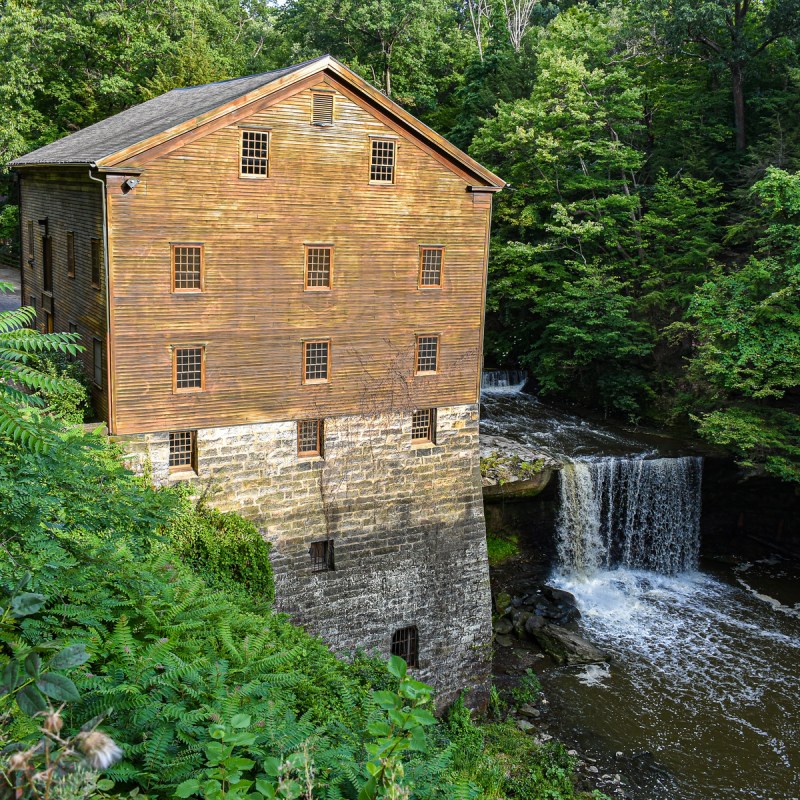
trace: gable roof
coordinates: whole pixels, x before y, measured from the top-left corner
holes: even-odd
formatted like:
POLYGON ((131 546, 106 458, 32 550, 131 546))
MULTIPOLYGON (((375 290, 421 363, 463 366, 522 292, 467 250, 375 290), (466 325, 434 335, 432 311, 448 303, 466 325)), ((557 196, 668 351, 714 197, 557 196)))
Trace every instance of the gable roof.
POLYGON ((325 73, 344 82, 368 103, 376 106, 399 126, 415 135, 433 149, 475 177, 486 188, 499 189, 506 185, 503 181, 414 117, 331 56, 327 55, 306 62, 270 72, 208 84, 172 90, 13 160, 9 166, 13 168, 44 166, 110 166, 208 123, 264 97, 277 90, 319 73, 325 73))
POLYGON ((10 166, 57 164, 92 164, 147 139, 207 113, 304 66, 306 62, 276 71, 203 85, 174 89, 35 150, 12 161, 10 166))

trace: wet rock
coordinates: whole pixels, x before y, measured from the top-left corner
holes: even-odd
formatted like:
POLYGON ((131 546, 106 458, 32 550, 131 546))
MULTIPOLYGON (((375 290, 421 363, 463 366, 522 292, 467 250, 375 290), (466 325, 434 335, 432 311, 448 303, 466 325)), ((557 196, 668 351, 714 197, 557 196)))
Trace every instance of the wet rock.
POLYGON ((536 632, 537 631, 545 627, 547 623, 543 617, 533 615, 526 620, 525 627, 526 632, 535 638, 536 632))
POLYGON ((533 616, 530 611, 518 610, 513 613, 512 618, 513 627, 514 631, 519 638, 526 638, 526 622, 533 616))
POLYGON ((494 622, 494 630, 496 634, 505 635, 511 633, 514 627, 512 621, 506 617, 502 617, 494 622))
POLYGON ((499 614, 504 614, 511 605, 511 596, 505 592, 500 592, 495 597, 495 605, 499 614))
POLYGON ((516 724, 517 728, 523 732, 527 733, 534 730, 535 726, 527 720, 521 719, 517 719, 516 724))
POLYGON ((500 646, 505 648, 512 647, 514 642, 510 636, 506 635, 499 635, 495 637, 496 643, 500 646))
POLYGON ((588 767, 587 771, 590 773, 595 774, 599 774, 599 769, 595 766, 593 765, 588 767))
POLYGON ((548 599, 557 604, 562 603, 572 606, 576 606, 577 602, 575 596, 569 592, 545 585, 541 588, 543 593, 548 599))
POLYGON ((573 749, 569 750, 568 749, 567 753, 569 756, 576 757, 578 756, 578 751, 573 749))
POLYGON ((572 631, 557 625, 546 623, 539 627, 531 626, 530 634, 544 651, 558 664, 577 664, 600 663, 608 660, 608 656, 588 641, 572 631))
POLYGON ((519 709, 519 713, 527 717, 534 718, 540 718, 541 712, 537 709, 528 704, 523 704, 519 709))

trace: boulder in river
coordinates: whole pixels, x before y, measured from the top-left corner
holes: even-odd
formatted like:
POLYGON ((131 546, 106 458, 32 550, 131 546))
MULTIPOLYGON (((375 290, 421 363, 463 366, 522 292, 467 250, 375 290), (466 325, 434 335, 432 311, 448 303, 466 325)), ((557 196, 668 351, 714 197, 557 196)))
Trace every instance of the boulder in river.
POLYGON ((576 633, 561 626, 542 621, 533 622, 537 617, 532 617, 527 620, 526 631, 557 664, 583 664, 604 662, 609 660, 608 655, 576 633))

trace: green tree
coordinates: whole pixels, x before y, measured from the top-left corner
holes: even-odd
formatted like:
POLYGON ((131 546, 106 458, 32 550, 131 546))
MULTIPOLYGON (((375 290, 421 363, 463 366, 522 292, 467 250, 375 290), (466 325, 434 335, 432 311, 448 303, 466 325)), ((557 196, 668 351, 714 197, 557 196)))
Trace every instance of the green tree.
POLYGON ((769 47, 782 38, 795 35, 800 31, 800 0, 654 0, 639 5, 644 19, 653 26, 665 47, 673 53, 703 58, 712 68, 722 69, 728 73, 731 89, 736 147, 737 151, 743 151, 747 145, 745 78, 754 61, 769 47))
POLYGON ((718 408, 698 414, 701 433, 713 441, 732 448, 746 465, 758 466, 787 479, 800 480, 800 418, 795 409, 800 383, 800 177, 772 167, 750 192, 758 204, 753 218, 733 231, 755 236, 754 252, 741 267, 727 271, 721 269, 699 288, 688 311, 698 345, 689 369, 707 404, 718 408))
POLYGON ((643 113, 642 92, 628 58, 617 53, 623 18, 578 6, 557 16, 539 41, 535 85, 529 98, 502 104, 476 135, 470 152, 492 165, 511 184, 496 206, 497 227, 490 270, 489 308, 496 316, 490 323, 488 342, 498 362, 516 356, 530 367, 544 392, 574 391, 580 400, 629 411, 635 406, 636 361, 650 350, 644 326, 632 317, 631 280, 640 269, 642 204, 637 185, 644 160, 640 146, 643 113))
POLYGON ((312 57, 327 52, 342 60, 389 95, 418 112, 432 107, 439 96, 461 82, 458 74, 476 49, 454 8, 443 0, 408 0, 400 4, 394 0, 289 0, 284 7, 278 28, 293 48, 287 60, 312 57))

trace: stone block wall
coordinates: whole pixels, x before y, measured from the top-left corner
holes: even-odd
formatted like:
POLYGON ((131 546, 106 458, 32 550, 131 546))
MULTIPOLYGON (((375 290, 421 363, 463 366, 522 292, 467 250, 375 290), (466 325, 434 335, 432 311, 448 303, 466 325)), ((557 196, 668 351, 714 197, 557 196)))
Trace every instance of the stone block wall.
MULTIPOLYGON (((206 429, 197 431, 198 475, 189 477, 220 510, 233 510, 252 520, 273 545, 277 609, 322 638, 342 653, 360 647, 389 656, 392 632, 414 624, 419 630, 419 678, 437 687, 441 703, 449 701, 464 687, 472 688, 478 700, 488 687, 491 638, 491 608, 478 450, 478 405, 438 408, 436 444, 411 444, 411 413, 406 411, 325 419, 324 458, 298 458, 295 421, 206 429), (312 541, 333 540, 336 569, 314 573, 309 552, 312 541)), ((188 478, 169 474, 167 432, 121 437, 133 463, 152 470, 154 482, 163 484, 188 478)))

